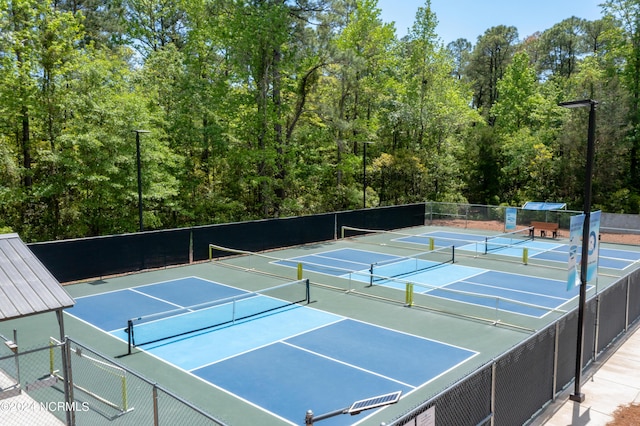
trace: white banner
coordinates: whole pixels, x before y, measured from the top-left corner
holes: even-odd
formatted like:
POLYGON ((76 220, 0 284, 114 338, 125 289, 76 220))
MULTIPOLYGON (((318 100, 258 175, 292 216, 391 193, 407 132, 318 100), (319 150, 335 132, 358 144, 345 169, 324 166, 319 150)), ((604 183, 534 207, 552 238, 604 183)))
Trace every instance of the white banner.
POLYGON ((567 291, 571 290, 578 284, 577 261, 578 252, 581 246, 581 239, 584 220, 585 217, 583 213, 582 215, 571 216, 570 225, 568 270, 567 287, 567 291))

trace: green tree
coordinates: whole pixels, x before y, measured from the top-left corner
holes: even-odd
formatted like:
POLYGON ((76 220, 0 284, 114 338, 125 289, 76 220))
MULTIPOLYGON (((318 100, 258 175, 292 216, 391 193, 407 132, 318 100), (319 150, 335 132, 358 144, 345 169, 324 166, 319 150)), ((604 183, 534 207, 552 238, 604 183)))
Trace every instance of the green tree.
POLYGON ((462 38, 448 44, 447 47, 454 61, 454 68, 453 75, 459 79, 462 79, 465 70, 468 66, 469 61, 472 50, 472 44, 467 40, 462 38))
POLYGON ((626 137, 630 142, 631 147, 629 153, 629 184, 635 194, 640 193, 640 2, 636 0, 608 0, 602 5, 605 13, 618 21, 621 29, 621 42, 616 50, 617 54, 622 61, 621 80, 630 96, 628 100, 628 120, 630 125, 626 137))
POLYGON ((182 2, 178 2, 166 0, 123 0, 123 7, 125 16, 126 34, 131 40, 134 47, 144 56, 145 56, 170 44, 176 45, 180 49, 184 44, 187 31, 186 24, 186 16, 182 2))
POLYGON ((137 167, 136 160, 136 135, 133 130, 144 129, 152 132, 140 135, 141 171, 145 229, 153 229, 165 226, 177 192, 177 183, 174 176, 181 159, 170 151, 162 128, 156 126, 162 121, 147 109, 148 93, 136 85, 136 76, 122 58, 106 51, 88 51, 81 68, 70 85, 76 94, 72 107, 75 112, 73 119, 69 121, 67 132, 60 137, 62 172, 59 183, 67 182, 67 194, 73 203, 69 209, 69 226, 74 226, 73 232, 85 235, 100 235, 106 233, 132 232, 138 229, 137 167))
POLYGON ((516 27, 500 25, 489 29, 479 38, 473 50, 471 58, 466 73, 473 83, 474 96, 473 101, 474 106, 487 116, 491 107, 498 99, 498 82, 502 77, 515 52, 518 33, 516 27))
POLYGON ((84 31, 82 45, 92 45, 98 48, 116 49, 126 44, 125 35, 125 31, 124 6, 122 0, 112 0, 107 2, 100 0, 59 0, 54 4, 58 10, 71 13, 78 18, 82 17, 82 22, 84 31))
POLYGON ((539 44, 541 55, 539 62, 540 73, 544 75, 559 76, 570 78, 572 74, 576 72, 577 65, 580 57, 584 55, 588 50, 587 40, 585 36, 586 21, 576 17, 572 17, 562 21, 542 33, 539 44))
MULTIPOLYGON (((380 109, 392 88, 391 71, 394 65, 392 51, 393 43, 395 39, 393 26, 382 22, 376 0, 357 0, 342 3, 342 13, 343 27, 338 28, 332 47, 333 56, 325 70, 325 75, 318 81, 324 96, 320 99, 321 117, 333 139, 335 156, 333 161, 336 165, 333 171, 333 179, 324 180, 329 185, 325 190, 337 194, 351 194, 362 189, 362 182, 355 178, 362 174, 361 151, 364 142, 376 141, 381 118, 380 109), (354 156, 353 161, 344 158, 349 152, 354 156)), ((341 196, 338 198, 350 204, 341 204, 340 209, 356 207, 352 203, 356 197, 341 196)), ((375 150, 372 145, 367 161, 375 155, 375 150)))
POLYGON ((497 129, 504 134, 514 133, 523 128, 532 128, 539 127, 540 123, 535 121, 541 118, 536 113, 538 108, 545 100, 540 92, 535 71, 526 52, 521 52, 516 54, 497 85, 498 93, 498 99, 491 110, 491 114, 495 117, 494 122, 497 129))
MULTIPOLYGON (((419 8, 413 25, 407 37, 402 41, 404 61, 401 70, 399 97, 403 104, 403 109, 408 112, 408 120, 401 124, 406 136, 404 144, 394 143, 418 153, 429 179, 422 187, 421 198, 442 201, 452 201, 461 197, 462 182, 460 160, 464 155, 462 142, 465 128, 482 119, 470 108, 471 92, 465 82, 454 75, 454 61, 448 50, 444 48, 435 31, 438 22, 436 16, 431 9, 430 0, 424 6, 419 8)), ((407 181, 408 189, 414 186, 413 182, 407 181)), ((397 153, 401 156, 408 155, 397 153)))
POLYGON ((1 9, 0 26, 2 30, 0 80, 0 97, 4 106, 0 126, 3 130, 4 140, 10 148, 4 153, 16 156, 4 162, 13 161, 20 165, 18 169, 22 185, 11 189, 13 193, 11 201, 19 204, 8 207, 16 224, 15 228, 28 238, 38 229, 42 235, 55 235, 55 227, 60 217, 60 204, 59 193, 52 191, 49 182, 50 177, 55 174, 56 139, 63 129, 65 117, 70 113, 64 108, 69 96, 66 84, 77 63, 77 43, 81 36, 80 22, 72 14, 55 9, 50 3, 19 0, 5 3, 1 9))

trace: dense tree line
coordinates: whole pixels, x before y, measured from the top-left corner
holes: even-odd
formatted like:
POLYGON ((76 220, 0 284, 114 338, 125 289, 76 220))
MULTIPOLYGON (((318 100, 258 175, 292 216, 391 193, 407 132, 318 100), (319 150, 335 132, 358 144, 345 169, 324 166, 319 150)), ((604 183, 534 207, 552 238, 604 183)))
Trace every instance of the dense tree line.
POLYGON ((445 46, 436 31, 438 20, 429 0, 418 11, 407 35, 398 39, 393 23, 382 22, 376 0, 55 0, 0 0, 0 230, 17 232, 28 241, 131 232, 138 230, 136 130, 149 130, 139 135, 145 229, 155 229, 342 210, 373 206, 432 201, 519 205, 528 200, 567 202, 570 208, 582 209, 588 110, 566 110, 556 105, 563 100, 598 99, 597 139, 593 197, 595 206, 609 212, 638 213, 640 208, 640 0, 607 0, 602 6, 602 18, 591 22, 571 16, 550 28, 523 37, 514 26, 493 26, 475 41, 460 39, 445 46))

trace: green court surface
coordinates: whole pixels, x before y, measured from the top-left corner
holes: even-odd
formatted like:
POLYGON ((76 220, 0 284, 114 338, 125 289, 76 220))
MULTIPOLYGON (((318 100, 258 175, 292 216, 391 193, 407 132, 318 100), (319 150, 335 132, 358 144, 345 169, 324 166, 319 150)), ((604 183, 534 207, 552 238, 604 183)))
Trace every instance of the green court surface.
MULTIPOLYGON (((429 248, 404 238, 436 232, 456 233, 458 240, 476 241, 488 231, 424 226, 387 233, 368 234, 251 255, 238 255, 190 265, 106 278, 65 286, 74 298, 189 277, 196 277, 249 291, 259 291, 297 278, 300 263, 303 276, 311 281, 312 309, 468 350, 478 354, 403 396, 398 403, 377 411, 365 412, 357 416, 343 416, 345 424, 379 425, 400 416, 508 350, 577 306, 577 293, 566 291, 567 263, 541 256, 524 259, 516 254, 522 249, 515 246, 485 254, 479 251, 455 250, 454 262, 415 272, 406 272, 374 281, 369 279, 371 265, 387 258, 418 259, 422 262, 438 262, 439 256, 429 261, 429 248), (501 283, 473 282, 487 290, 468 290, 469 277, 479 275, 500 277, 501 283), (541 306, 540 297, 547 297, 558 301, 546 306, 541 306), (337 252, 339 260, 325 261, 337 252), (457 287, 446 290, 444 286, 455 282, 457 287), (500 292, 508 285, 510 294, 500 292), (528 296, 516 300, 516 294, 528 296), (528 309, 538 309, 534 315, 528 309)), ((138 347, 128 356, 126 342, 70 315, 64 314, 66 333, 74 339, 134 370, 232 425, 258 424, 283 425, 292 423, 267 413, 263 409, 170 364, 138 347)), ((16 329, 22 348, 47 343, 49 336, 59 337, 56 316, 51 313, 0 323, 0 334, 8 336, 16 329)), ((588 297, 602 291, 619 278, 639 267, 640 247, 602 244, 602 248, 621 251, 629 264, 623 269, 600 267, 597 279, 589 283, 588 297)), ((128 413, 108 424, 126 425, 128 413)), ((419 354, 425 366, 430 364, 430 353, 419 354)), ((307 407, 318 414, 315 401, 309 401, 307 407)), ((555 245, 567 244, 568 240, 550 239, 555 245)), ((301 411, 299 424, 303 424, 305 412, 301 411)), ((233 336, 233 325, 226 332, 233 336)), ((300 380, 299 387, 304 388, 305 382, 300 380)), ((279 395, 285 402, 288 395, 279 395)), ((354 401, 344 401, 346 407, 354 401)))

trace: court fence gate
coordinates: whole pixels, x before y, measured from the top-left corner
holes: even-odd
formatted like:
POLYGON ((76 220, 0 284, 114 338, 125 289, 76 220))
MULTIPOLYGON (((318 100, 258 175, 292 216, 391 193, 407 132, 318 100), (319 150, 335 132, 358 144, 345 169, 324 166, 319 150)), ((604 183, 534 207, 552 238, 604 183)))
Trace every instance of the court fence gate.
MULTIPOLYGON (((575 376, 578 316, 574 310, 485 365, 472 374, 456 382, 408 412, 386 423, 395 426, 420 424, 426 418, 433 419, 438 426, 457 425, 502 426, 525 425, 532 422, 543 409, 573 385, 575 376)), ((585 321, 583 367, 583 374, 588 375, 597 368, 599 358, 607 356, 627 334, 632 329, 640 325, 640 270, 636 270, 587 300, 585 308, 585 321)))
POLYGON ((13 347, 14 352, 2 345, 0 352, 0 410, 3 419, 2 424, 7 426, 31 424, 64 425, 129 425, 150 426, 183 424, 196 425, 226 426, 224 422, 192 404, 163 387, 143 377, 132 370, 72 339, 67 337, 63 343, 51 338, 49 345, 24 350, 13 347), (66 365, 62 361, 64 356, 67 361, 66 365))

